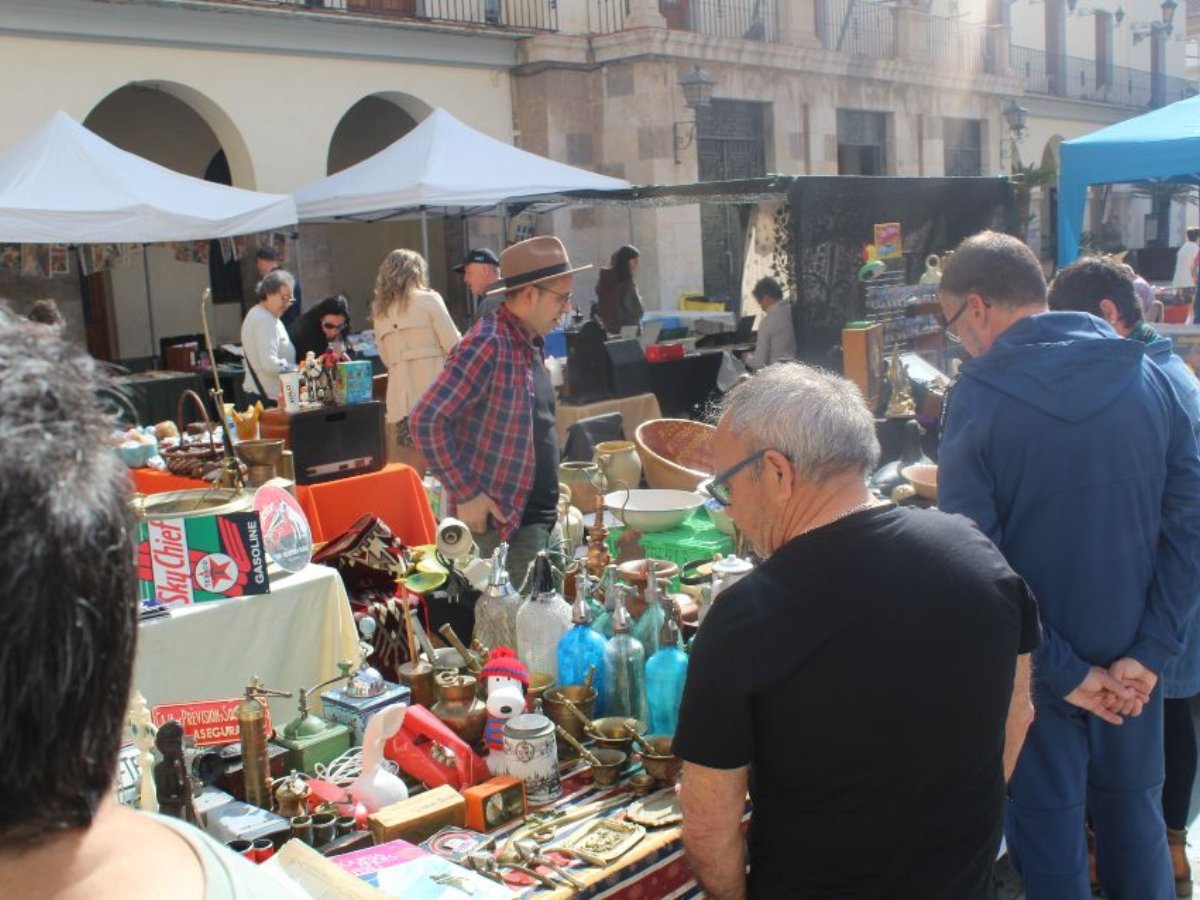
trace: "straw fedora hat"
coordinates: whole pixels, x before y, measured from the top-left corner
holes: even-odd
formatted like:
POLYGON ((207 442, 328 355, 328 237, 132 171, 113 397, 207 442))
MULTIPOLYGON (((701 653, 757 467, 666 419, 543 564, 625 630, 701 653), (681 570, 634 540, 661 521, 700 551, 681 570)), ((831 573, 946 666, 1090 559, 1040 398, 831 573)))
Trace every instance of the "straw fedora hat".
POLYGON ((592 268, 591 264, 576 267, 572 267, 562 241, 555 236, 538 236, 515 244, 502 251, 500 259, 500 267, 505 276, 490 286, 486 292, 488 296, 551 280, 570 274, 592 268))

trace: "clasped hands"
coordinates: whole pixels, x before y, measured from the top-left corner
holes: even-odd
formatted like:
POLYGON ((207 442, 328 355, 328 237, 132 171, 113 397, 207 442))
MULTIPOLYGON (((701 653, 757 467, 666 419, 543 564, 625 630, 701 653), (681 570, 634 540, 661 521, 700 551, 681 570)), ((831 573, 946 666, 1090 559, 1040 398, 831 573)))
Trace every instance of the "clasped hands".
POLYGON ((1124 657, 1115 661, 1108 669, 1092 665, 1083 681, 1065 697, 1066 701, 1091 713, 1104 721, 1114 725, 1122 724, 1125 716, 1138 716, 1149 699, 1158 679, 1157 675, 1133 658, 1124 657))

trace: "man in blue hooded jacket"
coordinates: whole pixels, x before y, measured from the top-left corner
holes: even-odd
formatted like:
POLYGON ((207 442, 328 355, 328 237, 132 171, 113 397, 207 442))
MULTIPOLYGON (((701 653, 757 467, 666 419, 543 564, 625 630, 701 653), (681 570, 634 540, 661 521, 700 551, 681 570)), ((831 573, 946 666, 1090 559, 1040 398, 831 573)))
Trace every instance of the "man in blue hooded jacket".
MULTIPOLYGON (((1048 290, 1048 304, 1051 310, 1070 310, 1089 313, 1105 320, 1119 336, 1143 343, 1149 356, 1168 377, 1196 432, 1200 430, 1200 383, 1186 363, 1172 351, 1172 342, 1160 335, 1143 320, 1143 308, 1136 291, 1136 284, 1123 266, 1107 257, 1084 257, 1059 270, 1048 290)), ((1169 659, 1159 680, 1163 696, 1165 777, 1162 794, 1163 811, 1178 896, 1191 896, 1192 878, 1186 851, 1186 832, 1190 802, 1197 769, 1197 741, 1192 716, 1192 698, 1200 692, 1200 615, 1194 614, 1189 618, 1182 653, 1169 659)))
POLYGON ((1085 808, 1096 832, 1098 876, 1111 900, 1164 900, 1175 895, 1160 804, 1163 777, 1162 690, 1154 690, 1166 660, 1180 651, 1185 622, 1200 596, 1200 458, 1190 422, 1166 376, 1149 360, 1141 343, 1120 340, 1105 322, 1084 313, 1047 311, 1045 280, 1030 248, 1006 235, 986 231, 963 242, 945 268, 938 295, 948 333, 959 338, 970 356, 948 399, 939 463, 939 507, 970 516, 997 545, 1038 596, 1044 630, 1043 645, 1034 654, 1035 718, 1010 785, 1006 822, 1007 843, 1029 900, 1082 900, 1091 896, 1084 833, 1085 808))

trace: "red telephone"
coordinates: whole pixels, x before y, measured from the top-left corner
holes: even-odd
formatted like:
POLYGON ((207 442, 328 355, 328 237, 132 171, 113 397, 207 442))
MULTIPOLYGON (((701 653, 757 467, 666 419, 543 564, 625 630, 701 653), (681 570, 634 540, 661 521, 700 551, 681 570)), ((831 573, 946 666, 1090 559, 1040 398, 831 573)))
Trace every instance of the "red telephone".
POLYGON ((474 785, 491 777, 486 763, 457 735, 422 705, 408 706, 402 727, 385 743, 384 756, 395 761, 404 772, 418 779, 431 788, 446 784, 457 790, 474 785))

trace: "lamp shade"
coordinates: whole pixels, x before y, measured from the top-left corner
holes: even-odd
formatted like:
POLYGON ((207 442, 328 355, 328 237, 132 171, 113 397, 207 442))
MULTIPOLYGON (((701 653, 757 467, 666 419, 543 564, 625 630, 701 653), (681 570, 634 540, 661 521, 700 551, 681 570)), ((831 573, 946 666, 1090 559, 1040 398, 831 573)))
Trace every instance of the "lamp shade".
POLYGON ((1013 132, 1018 133, 1024 130, 1027 119, 1027 110, 1016 102, 1015 99, 1010 99, 1001 112, 1009 128, 1013 132))
POLYGON ((693 109, 709 106, 716 80, 695 65, 692 72, 680 78, 679 84, 684 94, 686 106, 693 109))

